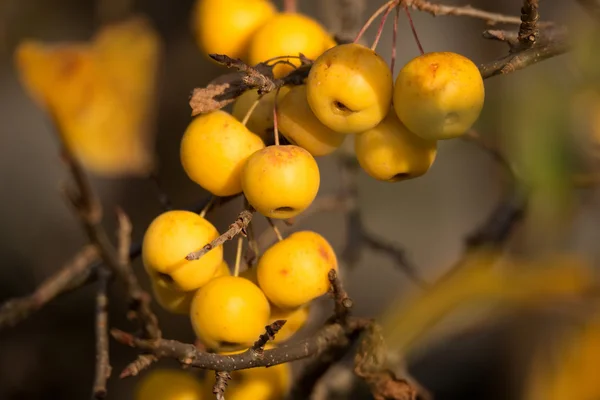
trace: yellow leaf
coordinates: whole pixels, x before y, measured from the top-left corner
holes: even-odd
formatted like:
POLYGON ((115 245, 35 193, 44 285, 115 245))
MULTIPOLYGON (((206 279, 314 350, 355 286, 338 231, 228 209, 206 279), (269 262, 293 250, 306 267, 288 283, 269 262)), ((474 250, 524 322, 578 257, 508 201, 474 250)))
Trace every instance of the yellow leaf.
POLYGON ((404 355, 430 332, 441 319, 459 308, 472 305, 481 305, 485 303, 499 306, 522 307, 540 306, 554 299, 580 294, 591 286, 592 282, 589 269, 585 267, 581 261, 574 258, 554 256, 550 261, 542 263, 520 263, 503 262, 502 266, 494 265, 498 257, 494 253, 482 252, 467 255, 457 270, 448 277, 413 299, 400 299, 391 306, 383 317, 382 324, 388 347, 404 355))
POLYGON ((598 377, 598 360, 600 360, 600 316, 596 315, 581 330, 571 335, 563 344, 555 363, 550 364, 547 355, 551 350, 545 349, 536 360, 524 398, 528 400, 561 400, 565 399, 588 400, 595 400, 600 399, 600 381, 598 377))
POLYGON ((157 96, 157 78, 161 49, 160 38, 144 18, 137 17, 120 23, 107 26, 100 30, 90 42, 80 43, 65 43, 52 45, 36 41, 23 41, 16 49, 15 60, 21 80, 31 96, 51 115, 64 143, 88 170, 103 176, 140 175, 147 174, 153 166, 154 160, 153 154, 154 124, 152 117, 157 96))

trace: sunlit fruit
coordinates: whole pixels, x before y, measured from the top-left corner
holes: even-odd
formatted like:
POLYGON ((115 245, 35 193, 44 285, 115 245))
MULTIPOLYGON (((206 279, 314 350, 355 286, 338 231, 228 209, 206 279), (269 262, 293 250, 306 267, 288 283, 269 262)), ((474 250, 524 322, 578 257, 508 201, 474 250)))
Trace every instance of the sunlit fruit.
POLYGON ((291 218, 297 215, 307 208, 312 203, 316 196, 320 185, 320 175, 318 166, 312 155, 303 148, 292 145, 280 145, 276 146, 270 146, 258 151, 249 157, 242 174, 242 185, 244 194, 251 205, 259 212, 268 217, 283 219, 291 218))
MULTIPOLYGON (((276 90, 264 94, 248 119, 246 126, 252 132, 258 135, 264 140, 270 139, 269 135, 272 135, 274 124, 274 105, 276 90)), ((258 91, 255 89, 244 92, 241 96, 237 98, 233 105, 232 115, 241 122, 256 100, 259 98, 258 91)), ((279 89, 278 104, 290 90, 288 86, 284 86, 279 89)))
POLYGON ((212 280, 197 291, 191 305, 190 315, 193 328, 197 336, 207 347, 215 349, 251 345, 264 331, 270 316, 270 305, 260 288, 249 280, 241 277, 229 276, 223 276, 212 280))
POLYGON ((249 44, 253 36, 259 28, 272 18, 276 11, 275 7, 269 0, 197 0, 193 14, 192 24, 196 39, 202 50, 207 54, 224 54, 230 57, 246 59, 249 44))
POLYGON ((288 141, 305 149, 314 156, 323 156, 331 153, 337 149, 342 143, 346 136, 334 131, 322 124, 312 111, 308 105, 305 85, 300 85, 295 87, 279 101, 278 110, 278 126, 281 134, 285 136, 288 141))
POLYGON ((305 325, 308 320, 310 309, 310 305, 306 305, 293 310, 283 310, 273 306, 271 308, 271 315, 270 324, 277 320, 285 320, 286 322, 282 328, 276 333, 273 343, 281 343, 286 341, 289 339, 305 325))
POLYGON ((384 60, 373 50, 358 44, 345 44, 331 48, 316 59, 311 69, 306 83, 308 103, 316 116, 323 124, 340 133, 349 134, 362 132, 375 126, 386 116, 390 107, 393 87, 392 75, 390 69, 384 60))
MULTIPOLYGON (((315 59, 335 44, 331 36, 321 24, 307 16, 295 13, 282 13, 274 16, 255 33, 249 45, 249 62, 253 65, 278 57, 287 56, 296 56, 296 58, 284 58, 282 59, 297 66, 301 64, 298 58, 300 53, 310 59, 315 59)), ((283 76, 293 70, 292 66, 281 63, 274 67, 273 72, 276 78, 283 76)))
MULTIPOLYGON (((232 378, 227 388, 226 395, 226 400, 281 400, 285 399, 291 385, 291 367, 289 363, 283 363, 268 368, 264 367, 260 367, 235 371, 230 374, 232 378)), ((216 382, 215 373, 211 371, 205 376, 205 387, 212 388, 216 382)), ((231 355, 241 352, 239 351, 219 353, 225 355, 231 355)), ((276 348, 272 344, 266 344, 265 350, 276 348)))
POLYGON ((170 282, 181 291, 190 291, 199 288, 213 278, 223 260, 223 248, 219 246, 213 249, 198 260, 189 261, 185 259, 188 254, 201 248, 219 236, 217 229, 207 220, 195 213, 181 210, 166 211, 154 219, 145 232, 142 246, 142 255, 144 266, 151 275, 159 274, 163 280, 170 282))
POLYGON ((180 369, 152 369, 143 373, 140 377, 135 389, 134 400, 207 400, 205 387, 193 372, 180 369))
POLYGON ((192 180, 208 191, 217 196, 229 196, 238 194, 242 191, 241 182, 241 171, 248 157, 258 150, 264 147, 262 139, 248 130, 244 125, 230 114, 221 110, 197 116, 190 124, 184 134, 180 150, 181 162, 186 173, 192 180))
POLYGON ((483 107, 485 94, 483 79, 476 65, 466 57, 452 52, 438 52, 426 54, 415 58, 402 68, 396 79, 393 100, 394 108, 399 118, 410 131, 426 139, 433 140, 451 139, 462 135, 468 131, 477 120, 483 107))
POLYGON ((293 234, 266 250, 257 266, 257 276, 260 287, 271 303, 280 308, 286 310, 295 309, 326 293, 330 286, 328 276, 330 269, 337 269, 337 261, 335 253, 327 240, 317 233, 310 231, 300 231, 293 234))
POLYGON ((426 173, 434 162, 437 151, 437 142, 433 140, 426 140, 410 132, 400 121, 392 109, 383 121, 375 127, 355 136, 355 151, 358 162, 368 175, 378 180, 392 182, 400 181, 415 178, 426 173))

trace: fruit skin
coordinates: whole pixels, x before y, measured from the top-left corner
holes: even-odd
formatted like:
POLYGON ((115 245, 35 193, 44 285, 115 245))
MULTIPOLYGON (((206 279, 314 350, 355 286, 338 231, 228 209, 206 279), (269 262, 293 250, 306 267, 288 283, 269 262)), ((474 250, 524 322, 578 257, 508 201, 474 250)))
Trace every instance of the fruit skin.
MULTIPOLYGON (((276 91, 272 91, 265 94, 261 99, 248 120, 246 126, 250 131, 261 137, 265 141, 271 137, 274 124, 273 111, 276 91)), ((248 111, 259 97, 257 88, 245 92, 237 98, 233 105, 232 115, 238 120, 242 121, 248 111)), ((289 91, 290 87, 284 86, 279 89, 278 105, 289 91)))
POLYGON ((280 308, 286 310, 295 309, 326 293, 330 287, 328 276, 330 269, 338 269, 336 256, 331 246, 324 237, 315 232, 309 231, 300 231, 275 244, 264 252, 256 268, 259 285, 271 303, 280 308))
POLYGON ((135 390, 134 400, 198 400, 209 399, 212 397, 207 397, 205 386, 193 375, 190 372, 179 369, 167 370, 169 369, 152 369, 143 374, 137 384, 135 390))
POLYGON ((306 82, 308 103, 316 116, 322 123, 337 132, 347 134, 352 134, 362 132, 376 126, 386 115, 390 107, 393 87, 392 74, 386 62, 376 53, 370 49, 358 44, 345 44, 331 48, 316 59, 311 69, 306 82))
POLYGON ((306 88, 304 84, 291 89, 288 94, 279 101, 278 112, 278 124, 280 132, 292 143, 297 145, 305 149, 314 156, 324 156, 329 154, 336 150, 342 143, 346 136, 334 131, 322 124, 312 111, 307 101, 306 88))
POLYGON ((173 287, 183 291, 189 291, 194 290, 202 286, 212 279, 223 260, 223 252, 222 245, 213 249, 198 260, 189 261, 184 258, 190 253, 202 247, 219 236, 217 229, 207 220, 192 212, 180 210, 172 210, 164 213, 155 218, 146 230, 142 245, 142 256, 144 267, 149 274, 162 274, 163 278, 172 281, 173 287))
POLYGON ((294 310, 286 310, 280 309, 273 305, 271 307, 271 315, 269 323, 273 323, 277 320, 286 320, 285 324, 277 333, 274 340, 271 342, 277 344, 282 343, 288 340, 305 325, 308 320, 310 312, 310 306, 306 305, 294 310))
POLYGON ((213 112, 201 115, 194 119, 185 131, 181 144, 180 153, 182 165, 189 178, 216 196, 229 196, 238 194, 242 191, 241 182, 241 172, 247 158, 258 150, 264 148, 264 144, 261 138, 250 131, 230 114, 222 110, 218 110, 213 112))
POLYGON ((284 219, 291 218, 301 213, 311 204, 317 195, 320 183, 320 175, 318 166, 312 155, 303 148, 292 145, 281 145, 277 146, 270 146, 258 151, 249 157, 242 173, 242 185, 245 196, 251 205, 259 212, 265 216, 273 218, 284 219))
MULTIPOLYGON (((315 59, 335 44, 331 36, 324 27, 315 20, 305 15, 294 13, 281 13, 274 16, 257 31, 250 42, 249 49, 249 61, 252 66, 273 58, 283 56, 297 56, 301 53, 309 59, 315 59)), ((274 77, 279 78, 294 70, 291 66, 283 64, 278 64, 273 69, 274 77)), ((286 60, 297 66, 301 65, 298 58, 286 58, 286 60)))
POLYGON ((198 44, 206 54, 225 54, 233 58, 241 58, 246 60, 249 43, 256 31, 276 14, 276 8, 270 1, 264 0, 197 0, 193 13, 192 22, 193 29, 198 44))
POLYGON ((270 305, 260 288, 246 278, 232 276, 224 276, 212 280, 197 291, 192 301, 190 315, 193 328, 198 338, 209 348, 217 349, 225 345, 239 344, 245 346, 250 346, 263 333, 270 316, 270 305))
POLYGON ((392 109, 383 121, 374 128, 355 136, 355 151, 358 162, 368 175, 378 180, 392 182, 415 178, 426 173, 434 162, 437 152, 437 141, 423 139, 409 131, 401 122, 392 109))
POLYGON ((394 108, 399 118, 409 130, 425 139, 434 140, 443 140, 458 137, 466 133, 477 120, 483 107, 485 94, 483 79, 476 65, 469 59, 459 54, 448 52, 437 52, 427 54, 414 58, 402 68, 396 79, 393 98, 394 108))

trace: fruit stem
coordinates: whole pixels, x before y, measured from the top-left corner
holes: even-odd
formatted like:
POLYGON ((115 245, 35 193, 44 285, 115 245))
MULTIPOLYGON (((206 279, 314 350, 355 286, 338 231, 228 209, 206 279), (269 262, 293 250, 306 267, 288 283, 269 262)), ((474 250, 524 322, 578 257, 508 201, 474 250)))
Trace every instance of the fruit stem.
POLYGON ((381 19, 375 39, 372 46, 371 45, 371 50, 375 51, 375 50, 380 39, 382 34, 385 23, 389 14, 394 7, 394 5, 390 5, 386 10, 382 18, 381 19))
POLYGON ((241 260, 242 251, 243 247, 243 238, 244 237, 240 236, 238 237, 237 248, 235 263, 233 276, 237 277, 239 276, 241 260))
POLYGON ((417 33, 409 10, 407 5, 405 4, 404 3, 404 8, 409 21, 410 26, 414 37, 418 47, 421 55, 425 53, 422 46, 417 33))
POLYGON ((273 113, 274 135, 274 144, 278 147, 280 143, 279 138, 278 122, 277 113, 277 105, 280 88, 279 86, 276 90, 273 109, 273 113))
POLYGON ((394 21, 393 25, 392 44, 391 59, 391 63, 390 68, 392 73, 392 77, 394 74, 394 69, 396 60, 397 46, 397 35, 399 19, 400 8, 400 4, 398 4, 395 9, 394 21))
POLYGON ((211 198, 200 212, 199 215, 200 217, 204 218, 209 210, 213 207, 215 203, 218 198, 217 196, 211 195, 211 198))
POLYGON ((245 115, 242 121, 241 121, 244 126, 246 125, 249 119, 254 111, 258 105, 261 99, 262 99, 262 95, 256 99, 245 115))
POLYGON ((391 0, 387 2, 382 6, 373 14, 371 16, 365 24, 360 30, 357 35, 353 43, 357 43, 361 38, 365 32, 368 28, 379 15, 384 12, 390 7, 392 7, 395 5, 399 4, 400 0, 391 0))
POLYGON ((283 240, 283 237, 279 229, 275 224, 272 218, 267 217, 266 219, 273 230, 279 242, 283 240))
POLYGON ((284 11, 287 13, 296 13, 297 11, 297 1, 295 0, 284 0, 284 11))

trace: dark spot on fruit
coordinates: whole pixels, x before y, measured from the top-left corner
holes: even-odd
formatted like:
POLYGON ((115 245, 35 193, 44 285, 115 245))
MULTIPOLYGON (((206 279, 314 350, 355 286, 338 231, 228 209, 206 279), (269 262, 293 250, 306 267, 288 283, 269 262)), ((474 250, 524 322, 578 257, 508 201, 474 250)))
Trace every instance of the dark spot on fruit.
POLYGON ((280 274, 284 276, 287 276, 289 274, 289 270, 287 269, 282 269, 281 271, 280 269, 280 274))
POLYGON ((164 273, 157 273, 159 279, 160 279, 167 283, 171 284, 175 283, 174 282, 173 278, 169 275, 164 273))
POLYGON ((430 65, 430 68, 434 78, 435 78, 437 70, 438 70, 439 66, 439 64, 438 63, 434 63, 430 65))
POLYGON ((403 173, 398 173, 393 176, 388 180, 391 182, 396 182, 401 180, 408 179, 410 176, 410 174, 405 172, 401 172, 403 173))
POLYGON ((326 261, 330 261, 330 255, 326 248, 322 246, 319 246, 318 251, 320 256, 326 260, 326 261))
POLYGON ((328 59, 325 63, 325 65, 326 69, 330 67, 331 67, 332 63, 331 60, 328 59))
POLYGON ((354 112, 353 110, 343 103, 339 101, 335 100, 332 104, 333 108, 333 111, 338 114, 344 115, 348 115, 354 112))
POLYGON ((275 209, 274 211, 277 212, 282 212, 280 213, 287 212, 293 212, 294 210, 294 208, 293 207, 283 206, 285 207, 280 207, 275 209))

